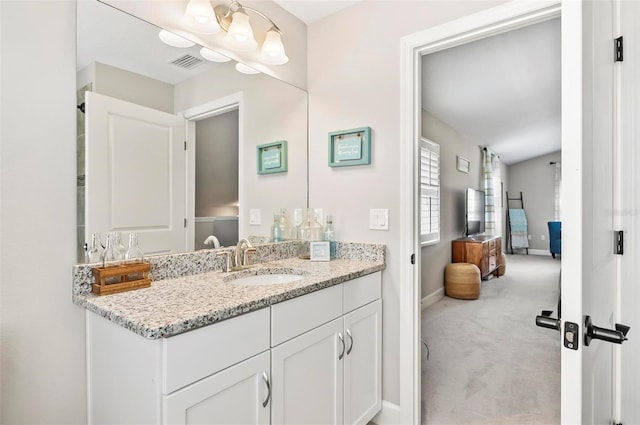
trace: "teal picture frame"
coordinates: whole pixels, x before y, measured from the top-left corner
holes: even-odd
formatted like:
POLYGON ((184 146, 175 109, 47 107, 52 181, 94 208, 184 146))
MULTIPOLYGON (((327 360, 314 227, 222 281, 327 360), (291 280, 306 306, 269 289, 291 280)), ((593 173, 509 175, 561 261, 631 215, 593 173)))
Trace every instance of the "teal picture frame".
POLYGON ((257 174, 270 174, 287 172, 288 164, 287 141, 280 141, 257 146, 257 174))
POLYGON ((362 127, 353 129, 337 131, 329 133, 329 158, 328 162, 329 166, 334 167, 361 165, 366 165, 371 163, 371 127, 362 127))

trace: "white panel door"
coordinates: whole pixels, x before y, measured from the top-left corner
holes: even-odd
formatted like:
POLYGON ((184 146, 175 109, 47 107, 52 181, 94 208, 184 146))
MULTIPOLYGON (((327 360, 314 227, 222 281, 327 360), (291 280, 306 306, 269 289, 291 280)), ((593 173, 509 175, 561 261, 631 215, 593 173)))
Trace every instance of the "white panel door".
POLYGON ((265 352, 240 363, 173 393, 163 397, 163 424, 236 425, 269 424, 270 410, 269 374, 270 362, 270 352, 265 352))
POLYGON ((272 425, 303 425, 307 424, 328 425, 338 425, 343 423, 343 374, 345 346, 342 340, 343 319, 339 318, 280 345, 272 348, 272 425))
POLYGON ((93 232, 104 234, 109 231, 138 232, 140 247, 145 254, 183 252, 186 248, 186 230, 184 226, 186 215, 186 155, 184 148, 186 133, 186 121, 177 116, 87 91, 85 100, 86 108, 85 120, 86 142, 86 174, 85 178, 86 194, 85 206, 86 240, 89 244, 93 232))
POLYGON ((621 4, 621 30, 619 34, 623 36, 625 50, 624 61, 620 63, 622 92, 622 146, 623 191, 622 204, 625 238, 624 254, 621 259, 623 264, 622 271, 621 308, 620 322, 631 327, 628 340, 619 348, 621 359, 621 389, 620 405, 616 406, 619 413, 617 421, 626 424, 640 424, 640 368, 637 363, 640 356, 640 287, 637 280, 640 275, 640 167, 640 127, 637 120, 640 115, 640 27, 640 1, 628 1, 621 4))
POLYGON ((365 425, 377 414, 381 407, 381 325, 382 301, 378 300, 354 311, 344 316, 345 341, 346 345, 344 372, 344 425, 365 425))

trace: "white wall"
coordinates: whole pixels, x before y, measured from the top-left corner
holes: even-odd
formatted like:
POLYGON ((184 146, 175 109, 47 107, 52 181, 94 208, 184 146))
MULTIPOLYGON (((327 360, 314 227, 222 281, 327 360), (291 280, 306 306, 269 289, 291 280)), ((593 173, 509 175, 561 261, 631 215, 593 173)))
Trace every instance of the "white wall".
POLYGON ((437 118, 423 110, 422 117, 422 135, 440 145, 441 216, 441 229, 440 242, 434 245, 423 247, 421 251, 422 259, 422 298, 426 297, 444 287, 444 270, 447 264, 451 262, 451 241, 464 236, 465 210, 465 193, 467 188, 481 189, 482 168, 481 151, 479 146, 459 133, 437 118), (468 174, 457 170, 456 160, 458 155, 470 160, 470 169, 468 174))
POLYGON ((400 37, 497 5, 500 1, 431 1, 423 2, 401 1, 364 1, 312 24, 308 27, 308 86, 310 97, 310 204, 314 207, 321 207, 334 216, 337 240, 385 243, 387 247, 387 267, 383 275, 383 398, 392 403, 399 403, 399 329, 398 314, 400 285, 409 283, 399 281, 401 261, 410 260, 397 258, 400 250, 400 85, 400 37), (327 134, 334 130, 355 128, 369 125, 372 129, 372 165, 332 168, 327 165, 327 134), (368 208, 390 208, 390 231, 373 231, 368 229, 368 208))
POLYGON ((0 280, 1 396, 2 414, 0 422, 6 424, 61 424, 84 423, 86 418, 84 327, 84 310, 71 302, 71 267, 75 262, 75 149, 75 3, 71 1, 18 1, 4 0, 0 2, 1 26, 1 146, 0 242, 1 262, 0 280))
MULTIPOLYGON (((524 207, 527 218, 528 232, 531 237, 529 244, 530 249, 549 251, 549 237, 547 221, 555 221, 555 166, 548 164, 552 162, 561 162, 561 154, 559 150, 553 153, 541 156, 514 164, 509 165, 509 198, 518 198, 521 191, 523 194, 524 207)), ((513 208, 519 208, 519 201, 511 201, 509 205, 513 208)), ((507 241, 505 253, 509 245, 507 241)))

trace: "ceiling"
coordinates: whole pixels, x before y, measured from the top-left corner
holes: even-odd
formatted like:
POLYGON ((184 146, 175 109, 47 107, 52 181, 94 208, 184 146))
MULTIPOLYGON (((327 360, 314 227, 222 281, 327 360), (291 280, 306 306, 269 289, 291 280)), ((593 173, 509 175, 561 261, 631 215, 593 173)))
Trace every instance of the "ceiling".
POLYGON ((308 25, 314 22, 359 2, 363 0, 277 0, 273 0, 279 5, 304 22, 308 25))
POLYGON ((561 145, 560 18, 547 21, 424 56, 422 63, 422 107, 469 140, 481 146, 486 146, 498 154, 504 163, 511 164, 560 150, 561 145))

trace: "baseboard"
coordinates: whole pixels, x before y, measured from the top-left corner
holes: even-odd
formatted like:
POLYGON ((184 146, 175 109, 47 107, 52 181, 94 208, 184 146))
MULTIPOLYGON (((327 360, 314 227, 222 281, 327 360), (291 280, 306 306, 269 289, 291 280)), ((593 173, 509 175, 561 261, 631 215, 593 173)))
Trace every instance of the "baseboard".
POLYGON ((382 406, 381 410, 370 422, 380 425, 396 425, 400 423, 400 406, 396 404, 383 400, 382 401, 382 406))
POLYGON ((551 255, 550 251, 546 250, 536 249, 530 249, 529 248, 528 253, 532 255, 543 256, 551 256, 551 255))
POLYGON ((444 298, 444 288, 440 288, 422 299, 421 302, 421 310, 424 310, 443 298, 444 298))

